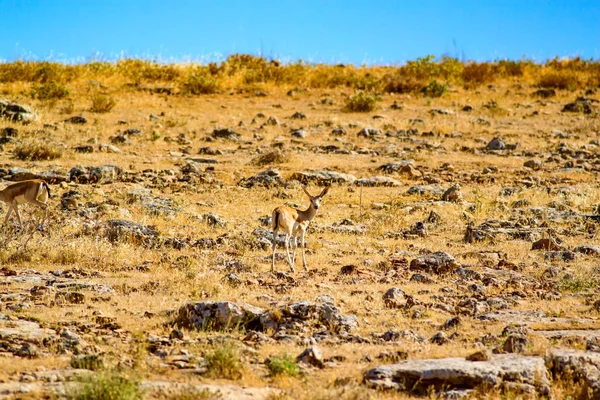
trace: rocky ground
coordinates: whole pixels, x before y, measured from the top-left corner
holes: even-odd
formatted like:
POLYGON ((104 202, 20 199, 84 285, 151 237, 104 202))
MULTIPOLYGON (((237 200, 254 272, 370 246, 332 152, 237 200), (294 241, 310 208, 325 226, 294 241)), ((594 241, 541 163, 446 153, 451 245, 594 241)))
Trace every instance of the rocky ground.
POLYGON ((343 113, 348 90, 282 90, 189 97, 129 89, 116 93, 117 105, 109 114, 90 113, 88 103, 76 101, 67 114, 60 106, 17 96, 0 103, 3 184, 37 177, 51 183, 50 215, 45 227, 35 226, 41 212, 30 205, 21 206, 25 226, 4 225, 0 242, 0 398, 80 397, 85 383, 112 374, 133 382, 140 397, 151 398, 321 399, 410 398, 600 398, 600 316, 598 223, 599 219, 599 93, 560 91, 547 95, 526 84, 505 82, 475 90, 456 88, 437 100, 407 95, 384 95, 375 112, 343 113), (282 246, 277 247, 275 274, 270 271, 270 211, 282 204, 307 207, 301 184, 316 194, 324 186, 332 186, 307 234, 308 271, 289 272, 282 246), (16 149, 31 143, 60 152, 55 160, 21 161, 16 149))

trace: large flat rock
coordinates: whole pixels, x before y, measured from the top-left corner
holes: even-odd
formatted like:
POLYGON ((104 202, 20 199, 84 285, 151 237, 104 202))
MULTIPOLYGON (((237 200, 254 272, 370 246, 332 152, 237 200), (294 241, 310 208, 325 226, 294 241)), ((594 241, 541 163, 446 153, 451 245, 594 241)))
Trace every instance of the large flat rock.
POLYGON ((24 320, 20 320, 11 319, 0 313, 0 340, 9 340, 14 341, 14 340, 38 343, 47 338, 55 338, 56 336, 55 332, 50 329, 42 328, 38 323, 24 320))
POLYGON ((495 355, 488 361, 468 361, 462 358, 429 359, 404 361, 396 364, 380 366, 366 371, 364 375, 365 382, 370 386, 376 388, 384 388, 425 393, 433 387, 435 390, 472 389, 482 385, 495 388, 510 387, 518 387, 525 392, 529 392, 533 389, 540 394, 545 395, 550 394, 550 382, 543 358, 522 356, 514 354, 495 355))

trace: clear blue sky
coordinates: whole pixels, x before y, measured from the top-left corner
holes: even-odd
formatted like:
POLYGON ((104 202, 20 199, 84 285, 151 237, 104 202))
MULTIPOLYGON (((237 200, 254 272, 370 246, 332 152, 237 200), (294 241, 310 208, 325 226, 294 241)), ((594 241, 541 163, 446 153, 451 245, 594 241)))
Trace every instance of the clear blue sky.
POLYGON ((301 59, 312 62, 326 62, 395 64, 429 54, 439 56, 444 54, 479 61, 505 58, 516 59, 527 57, 540 61, 557 56, 561 57, 578 56, 600 59, 600 0, 437 0, 390 1, 320 0, 270 1, 218 0, 0 0, 0 60, 31 59, 49 59, 63 61, 84 61, 96 54, 105 59, 113 59, 123 56, 151 58, 165 61, 176 60, 215 60, 235 52, 258 54, 287 61, 301 59))

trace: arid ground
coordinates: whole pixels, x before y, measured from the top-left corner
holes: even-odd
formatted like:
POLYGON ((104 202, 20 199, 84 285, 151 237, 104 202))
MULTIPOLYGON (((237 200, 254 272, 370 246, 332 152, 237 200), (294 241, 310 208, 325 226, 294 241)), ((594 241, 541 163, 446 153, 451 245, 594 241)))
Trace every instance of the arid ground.
POLYGON ((429 59, 414 70, 323 66, 325 79, 305 65, 302 80, 250 75, 294 67, 263 63, 240 72, 212 69, 195 79, 179 77, 185 72, 154 76, 135 63, 129 76, 101 69, 72 77, 54 64, 0 65, 0 112, 2 188, 21 179, 45 179, 51 186, 47 219, 40 227, 41 208, 21 204, 22 228, 12 218, 0 232, 0 397, 97 399, 171 398, 317 399, 418 398, 600 398, 600 315, 598 226, 600 111, 597 66, 521 65, 525 72, 486 70, 475 79, 463 72, 428 71, 429 59), (302 184, 313 194, 331 186, 307 232, 305 272, 298 252, 295 272, 290 271, 281 242, 276 251, 276 273, 271 273, 271 211, 278 206, 308 207, 302 184), (27 78, 13 75, 18 68, 31 69, 27 78))

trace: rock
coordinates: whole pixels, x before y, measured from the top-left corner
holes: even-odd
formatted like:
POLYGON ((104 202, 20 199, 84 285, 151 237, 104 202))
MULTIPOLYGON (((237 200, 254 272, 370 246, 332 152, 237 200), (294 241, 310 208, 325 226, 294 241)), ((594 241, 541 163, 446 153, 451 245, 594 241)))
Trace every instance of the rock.
POLYGON ((473 389, 481 386, 487 389, 502 389, 505 384, 513 384, 523 388, 532 387, 542 396, 550 395, 551 391, 548 373, 545 367, 544 360, 540 357, 528 357, 512 354, 508 355, 494 355, 487 361, 473 362, 460 358, 427 359, 403 361, 396 364, 377 367, 364 372, 364 380, 368 386, 378 389, 395 389, 401 391, 413 391, 419 394, 426 394, 432 389, 439 391, 446 391, 454 389, 473 389))
POLYGON ((542 88, 537 90, 531 95, 537 96, 543 98, 547 98, 556 96, 556 92, 555 89, 549 88, 542 88))
POLYGON ((506 149, 506 144, 502 138, 500 137, 495 137, 487 144, 486 149, 489 150, 502 150, 506 149))
POLYGON ((400 182, 394 179, 388 177, 382 176, 377 176, 369 178, 361 178, 355 181, 356 186, 371 187, 394 187, 401 186, 400 182))
POLYGON ((26 124, 33 122, 38 118, 36 114, 27 107, 16 103, 12 103, 6 100, 0 100, 0 119, 6 119, 10 121, 26 124))
POLYGON ((59 184, 63 182, 67 182, 70 178, 68 176, 55 171, 50 171, 34 172, 21 168, 16 167, 14 168, 10 168, 8 172, 9 174, 3 178, 10 181, 17 182, 25 180, 38 179, 43 180, 50 184, 59 184))
POLYGON ((407 306, 408 300, 405 292, 398 288, 390 288, 385 293, 382 298, 386 307, 391 308, 403 308, 407 306))
POLYGON ((335 222, 331 225, 330 230, 337 233, 356 234, 362 234, 366 233, 367 229, 366 225, 360 224, 356 224, 352 219, 346 218, 335 222))
POLYGON ((381 130, 372 128, 364 128, 359 131, 357 135, 358 137, 373 138, 377 136, 381 135, 381 130))
POLYGON ((347 131, 342 127, 335 127, 331 132, 332 135, 335 136, 342 136, 347 134, 347 131))
POLYGON ((582 392, 588 394, 587 398, 596 399, 600 398, 600 353, 579 350, 555 348, 550 350, 549 354, 546 357, 546 364, 552 375, 558 379, 571 379, 576 382, 581 381, 585 382, 582 392))
POLYGON ((313 183, 317 185, 324 186, 330 185, 334 183, 345 184, 351 184, 357 179, 351 175, 332 171, 322 170, 313 170, 315 171, 297 172, 293 173, 290 179, 292 180, 296 180, 304 184, 313 183))
POLYGON ((171 198, 153 196, 150 189, 142 188, 138 188, 128 192, 128 199, 129 203, 140 203, 151 215, 172 215, 182 210, 180 209, 171 198))
POLYGON ((198 154, 205 155, 210 155, 214 156, 217 155, 221 155, 225 154, 220 150, 212 147, 204 146, 206 147, 201 147, 198 152, 198 154))
POLYGON ((77 153, 93 153, 94 151, 94 146, 90 145, 82 145, 74 147, 74 151, 77 153))
POLYGON ((473 353, 466 357, 466 360, 474 362, 489 361, 491 358, 490 352, 486 349, 484 349, 473 353))
POLYGON ((0 340, 9 340, 13 342, 25 341, 31 343, 41 343, 46 340, 52 340, 56 338, 56 334, 54 330, 43 328, 38 323, 19 319, 10 318, 0 313, 0 340))
POLYGON ((319 348, 315 345, 307 348, 296 358, 296 362, 301 363, 307 364, 319 368, 323 368, 324 364, 322 354, 319 348))
POLYGON ((547 238, 543 238, 533 243, 531 249, 534 250, 542 250, 557 251, 562 250, 562 247, 557 244, 554 240, 547 238))
POLYGON ((291 117, 293 119, 306 119, 306 115, 303 113, 299 112, 295 112, 291 117))
POLYGON ((575 247, 573 251, 577 253, 580 253, 596 257, 600 257, 600 246, 598 245, 581 245, 576 247, 575 247))
POLYGON ((563 107, 562 112, 574 112, 587 114, 591 114, 593 109, 592 108, 592 102, 590 99, 583 97, 578 97, 575 101, 567 104, 563 107))
POLYGON ((225 227, 227 224, 226 220, 222 217, 217 214, 213 213, 212 213, 201 214, 200 219, 205 222, 210 226, 215 227, 225 227))
POLYGON ((398 350, 396 351, 384 351, 380 353, 377 357, 379 360, 390 363, 394 363, 408 359, 408 354, 406 351, 398 350))
POLYGON ((457 183, 445 191, 442 195, 441 199, 444 201, 457 203, 462 201, 462 195, 460 185, 457 183))
POLYGON ((55 300, 57 304, 62 304, 66 303, 71 304, 83 304, 85 301, 85 295, 80 292, 66 292, 60 291, 55 294, 55 300))
POLYGON ((34 344, 25 342, 14 354, 17 356, 25 358, 35 358, 37 357, 39 352, 37 348, 34 344))
POLYGON ((80 116, 74 116, 63 121, 64 123, 77 124, 85 124, 89 121, 84 116, 78 115, 80 116))
POLYGON ((461 324, 461 320, 460 317, 456 316, 458 317, 453 317, 447 320, 444 324, 442 328, 445 330, 456 329, 461 324))
POLYGON ((435 283, 435 280, 428 274, 414 273, 409 280, 412 282, 427 284, 435 283))
POLYGON ((431 337, 430 342, 433 344, 442 345, 446 344, 450 341, 445 333, 440 331, 433 336, 431 337))
POLYGON ((112 183, 119 180, 123 173, 123 171, 120 167, 112 165, 102 165, 99 166, 75 167, 71 169, 69 175, 71 181, 82 184, 95 183, 112 183))
POLYGON ((397 173, 401 172, 402 168, 406 166, 410 166, 411 165, 413 161, 411 160, 406 160, 399 162, 395 162, 387 163, 382 165, 377 169, 385 173, 397 173))
POLYGON ((428 196, 439 196, 444 193, 444 189, 437 185, 428 185, 424 186, 420 185, 410 187, 405 194, 411 195, 428 196))
POLYGON ((112 242, 131 241, 138 242, 150 246, 155 244, 159 235, 157 231, 152 227, 130 221, 118 219, 111 219, 104 224, 104 226, 107 238, 112 242))
POLYGON ((450 115, 455 113, 452 110, 439 108, 434 108, 430 110, 430 114, 435 115, 437 114, 442 115, 450 115))
POLYGON ((222 330, 227 330, 240 328, 250 330, 262 330, 261 316, 266 313, 264 309, 241 302, 236 303, 225 301, 205 301, 188 303, 180 308, 176 322, 179 326, 190 329, 203 330, 209 329, 222 330))
POLYGON ((217 138, 222 139, 233 141, 240 141, 242 138, 240 134, 228 128, 224 128, 222 129, 214 129, 212 135, 213 138, 217 138))
POLYGON ((415 258, 410 262, 410 270, 417 271, 424 271, 428 273, 443 274, 450 272, 459 267, 454 257, 447 253, 443 252, 435 252, 415 258))
POLYGON ((101 152, 116 154, 122 153, 121 152, 121 150, 116 146, 109 144, 99 144, 98 146, 98 150, 101 152))
POLYGON ((299 130, 296 130, 291 133, 292 137, 302 139, 306 138, 308 135, 308 134, 305 130, 301 129, 297 129, 299 130))
POLYGON ((524 352, 531 343, 526 336, 517 334, 510 334, 506 339, 503 346, 503 350, 508 353, 520 353, 524 352))
POLYGON ((279 126, 280 124, 279 120, 276 118, 271 116, 266 120, 265 125, 272 126, 279 126))
POLYGON ((542 169, 543 165, 543 162, 536 160, 529 160, 524 163, 524 167, 530 168, 531 169, 535 171, 542 169))

